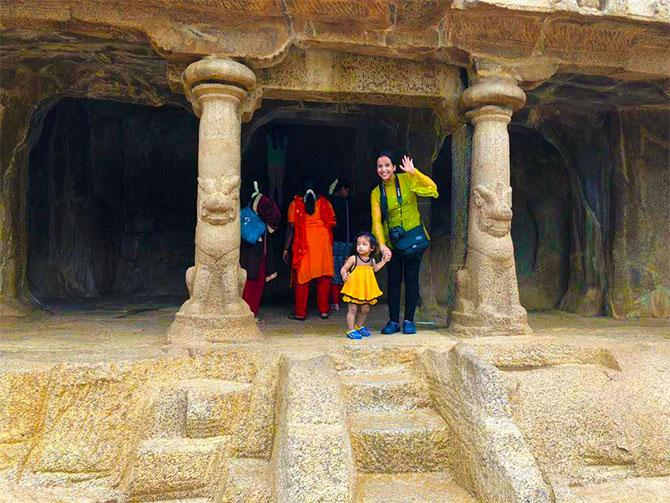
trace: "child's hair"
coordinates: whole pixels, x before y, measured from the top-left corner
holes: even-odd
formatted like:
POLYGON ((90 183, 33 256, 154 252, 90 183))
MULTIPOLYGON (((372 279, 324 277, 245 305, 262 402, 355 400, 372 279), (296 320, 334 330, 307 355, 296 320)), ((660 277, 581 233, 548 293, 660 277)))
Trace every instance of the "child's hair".
POLYGON ((371 250, 371 256, 377 251, 378 244, 373 234, 367 231, 363 231, 358 233, 354 241, 353 247, 353 251, 352 256, 357 254, 356 248, 358 240, 361 236, 367 238, 370 244, 371 250))

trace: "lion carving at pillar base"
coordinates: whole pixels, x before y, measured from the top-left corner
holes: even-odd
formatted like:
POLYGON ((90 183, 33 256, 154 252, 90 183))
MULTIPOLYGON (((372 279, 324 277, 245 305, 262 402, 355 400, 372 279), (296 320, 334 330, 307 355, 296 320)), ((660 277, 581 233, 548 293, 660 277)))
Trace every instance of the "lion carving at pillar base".
POLYGON ((186 271, 186 281, 191 298, 182 306, 180 313, 209 315, 232 314, 246 315, 251 311, 241 298, 247 273, 239 266, 239 190, 240 180, 239 176, 229 177, 222 176, 217 178, 198 178, 198 222, 195 239, 196 249, 196 263, 186 271))
POLYGON ((511 203, 511 187, 499 182, 493 187, 478 185, 472 190, 467 256, 465 268, 458 271, 456 279, 456 304, 452 317, 452 330, 469 335, 509 335, 529 333, 526 310, 520 305, 515 267, 513 246, 510 232, 512 216, 511 203))

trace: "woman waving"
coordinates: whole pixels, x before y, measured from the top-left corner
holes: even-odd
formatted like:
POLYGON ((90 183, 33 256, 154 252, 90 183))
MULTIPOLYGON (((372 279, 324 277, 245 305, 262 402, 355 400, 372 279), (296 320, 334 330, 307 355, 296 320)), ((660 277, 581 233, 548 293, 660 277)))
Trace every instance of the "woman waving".
POLYGON ((414 315, 419 296, 419 273, 422 255, 429 243, 429 237, 422 223, 418 207, 417 196, 438 198, 437 186, 433 180, 419 171, 408 156, 403 157, 399 172, 392 152, 386 150, 379 153, 375 160, 379 184, 371 191, 371 205, 372 231, 379 244, 380 250, 385 257, 390 259, 388 266, 388 294, 389 320, 382 330, 382 334, 392 334, 400 331, 400 293, 403 280, 405 284, 405 309, 402 327, 403 333, 410 334, 416 333, 414 315))

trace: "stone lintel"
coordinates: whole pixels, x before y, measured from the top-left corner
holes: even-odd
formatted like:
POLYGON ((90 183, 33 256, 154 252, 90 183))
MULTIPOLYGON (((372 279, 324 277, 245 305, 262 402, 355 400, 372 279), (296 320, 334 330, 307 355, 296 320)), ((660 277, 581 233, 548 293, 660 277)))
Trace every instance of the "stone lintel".
POLYGON ((447 105, 456 106, 460 86, 459 75, 456 67, 437 62, 400 59, 392 57, 364 55, 323 49, 310 48, 305 50, 293 50, 283 62, 271 68, 264 69, 259 72, 259 86, 263 87, 264 98, 292 100, 309 100, 325 102, 345 102, 378 105, 437 108, 447 105))

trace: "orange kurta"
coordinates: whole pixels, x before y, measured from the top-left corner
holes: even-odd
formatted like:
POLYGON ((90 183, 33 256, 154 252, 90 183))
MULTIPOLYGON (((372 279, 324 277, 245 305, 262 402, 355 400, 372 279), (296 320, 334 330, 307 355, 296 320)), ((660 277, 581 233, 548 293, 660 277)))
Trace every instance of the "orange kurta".
POLYGON ((312 279, 325 276, 333 277, 333 254, 332 247, 333 239, 332 228, 335 224, 334 211, 329 201, 321 197, 317 201, 313 215, 307 214, 302 198, 296 197, 288 207, 288 222, 294 224, 295 231, 292 249, 293 253, 292 267, 297 271, 297 283, 302 284, 307 283, 312 279))

